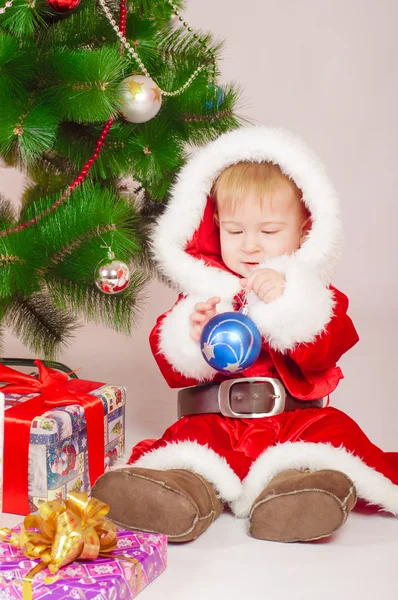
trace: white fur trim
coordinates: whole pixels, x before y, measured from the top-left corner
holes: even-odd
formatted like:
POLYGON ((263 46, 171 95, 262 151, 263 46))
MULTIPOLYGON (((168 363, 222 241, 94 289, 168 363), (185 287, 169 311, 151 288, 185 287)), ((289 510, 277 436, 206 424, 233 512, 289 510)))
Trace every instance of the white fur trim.
MULTIPOLYGON (((212 380, 217 372, 205 361, 202 355, 199 343, 193 340, 190 336, 191 323, 190 322, 190 316, 196 303, 205 301, 209 298, 197 298, 190 296, 177 303, 163 321, 159 334, 159 350, 165 357, 172 367, 186 377, 193 378, 201 382, 212 380)), ((222 302, 217 305, 218 312, 233 311, 232 302, 222 302)))
POLYGON ((242 488, 240 480, 228 464, 226 460, 207 446, 201 445, 194 441, 186 441, 182 442, 170 443, 167 446, 150 451, 133 463, 133 467, 138 467, 163 470, 176 469, 185 469, 190 470, 202 476, 214 486, 222 500, 226 502, 230 502, 238 498, 242 488))
POLYGON ((285 288, 283 294, 269 303, 265 303, 254 294, 250 292, 248 300, 249 308, 248 313, 272 348, 281 352, 293 349, 296 344, 313 342, 316 336, 322 332, 331 319, 334 305, 333 292, 323 284, 318 275, 311 270, 296 257, 288 256, 283 256, 276 259, 272 259, 261 264, 259 268, 271 268, 283 274, 286 280, 285 288))
POLYGON ((195 259, 185 252, 186 245, 197 229, 202 219, 208 195, 216 178, 228 166, 244 160, 256 162, 270 161, 279 165, 284 173, 294 180, 303 193, 303 200, 311 212, 312 226, 306 240, 295 254, 317 272, 324 284, 329 284, 341 252, 342 238, 339 203, 335 192, 318 158, 297 138, 284 130, 264 127, 245 127, 225 134, 199 151, 183 168, 174 187, 171 200, 154 231, 152 242, 152 249, 161 271, 175 282, 182 292, 205 298, 216 295, 228 300, 239 290, 239 279, 232 274, 206 265, 203 261, 195 259))
POLYGON ((288 442, 268 448, 253 464, 248 474, 242 483, 243 489, 241 496, 231 504, 232 510, 237 517, 247 517, 253 503, 262 491, 276 475, 285 470, 292 469, 308 468, 312 470, 331 469, 341 471, 351 478, 355 485, 358 496, 370 504, 379 506, 394 515, 398 515, 398 487, 380 473, 365 464, 360 458, 349 452, 343 447, 336 448, 329 444, 301 442, 290 443, 288 442))

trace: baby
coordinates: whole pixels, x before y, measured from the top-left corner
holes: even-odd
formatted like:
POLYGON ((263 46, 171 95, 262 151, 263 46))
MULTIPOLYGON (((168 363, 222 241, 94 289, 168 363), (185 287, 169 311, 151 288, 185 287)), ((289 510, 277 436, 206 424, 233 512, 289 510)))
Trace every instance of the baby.
MULTIPOLYGON (((269 303, 283 293, 285 278, 280 272, 269 268, 259 268, 260 264, 267 259, 292 254, 300 248, 311 225, 311 218, 301 198, 302 194, 293 181, 283 174, 278 166, 271 163, 256 163, 242 162, 224 169, 210 192, 215 202, 214 218, 220 230, 221 257, 225 266, 233 272, 242 276, 240 283, 247 293, 252 290, 263 302, 269 303)), ((212 297, 205 302, 197 303, 190 317, 192 325, 191 337, 196 341, 200 341, 200 335, 205 325, 216 313, 216 306, 220 301, 220 297, 212 297)))
POLYGON ((97 481, 92 494, 111 505, 110 518, 123 527, 166 534, 171 542, 188 542, 204 532, 228 505, 237 517, 248 518, 250 536, 280 542, 307 541, 327 537, 342 526, 359 497, 394 514, 398 514, 398 453, 386 453, 374 446, 351 417, 329 405, 329 397, 343 376, 337 363, 341 356, 359 341, 348 312, 348 298, 330 284, 341 249, 341 223, 337 197, 318 159, 296 138, 284 131, 259 127, 242 129, 223 135, 196 154, 182 170, 167 209, 159 221, 153 237, 153 251, 161 269, 181 291, 174 307, 159 317, 150 337, 151 348, 160 369, 169 385, 178 388, 178 420, 157 440, 144 440, 134 447, 127 467, 110 471, 97 481), (256 362, 240 374, 217 373, 202 357, 199 340, 203 327, 216 312, 238 310, 244 295, 248 301, 248 313, 262 335, 262 349, 256 362))

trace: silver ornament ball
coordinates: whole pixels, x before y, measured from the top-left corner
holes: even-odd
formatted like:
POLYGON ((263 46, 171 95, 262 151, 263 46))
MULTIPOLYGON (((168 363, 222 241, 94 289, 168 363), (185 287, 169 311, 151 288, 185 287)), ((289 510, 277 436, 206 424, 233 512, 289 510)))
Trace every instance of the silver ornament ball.
POLYGON ((153 118, 158 112, 162 103, 162 98, 159 86, 150 78, 140 75, 132 75, 123 80, 119 86, 119 90, 122 106, 120 110, 121 115, 128 121, 134 123, 141 123, 146 122, 153 118))
POLYGON ((114 258, 106 258, 97 265, 95 272, 95 284, 104 294, 114 295, 123 291, 128 286, 130 279, 130 271, 127 264, 114 258))

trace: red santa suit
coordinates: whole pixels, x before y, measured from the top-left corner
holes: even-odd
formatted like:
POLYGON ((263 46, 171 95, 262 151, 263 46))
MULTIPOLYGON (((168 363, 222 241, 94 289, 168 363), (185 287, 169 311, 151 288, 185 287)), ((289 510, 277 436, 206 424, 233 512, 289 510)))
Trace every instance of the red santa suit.
MULTIPOLYGON (((262 333, 262 350, 257 362, 245 371, 229 377, 268 377, 278 378, 293 397, 300 400, 328 398, 343 376, 337 362, 359 339, 348 313, 348 298, 330 284, 341 249, 341 224, 338 198, 318 159, 296 138, 282 130, 259 127, 249 127, 225 134, 198 152, 183 169, 175 186, 170 204, 159 221, 153 237, 153 250, 161 271, 177 285, 180 294, 174 307, 159 318, 150 336, 150 343, 156 362, 170 387, 179 388, 206 382, 221 382, 230 376, 218 373, 203 360, 199 344, 191 339, 189 317, 195 303, 219 295, 218 312, 237 309, 237 294, 242 291, 239 281, 240 277, 226 268, 221 258, 219 232, 213 218, 214 205, 209 193, 214 181, 225 168, 240 161, 273 162, 298 185, 312 218, 312 228, 306 240, 295 254, 266 260, 260 267, 275 269, 284 275, 286 282, 283 294, 267 305, 252 292, 249 296, 248 313, 262 333)), ((168 428, 160 440, 144 440, 134 448, 128 464, 140 467, 159 469, 183 468, 197 472, 210 481, 237 516, 247 517, 252 503, 275 475, 289 468, 335 469, 345 473, 354 481, 359 498, 398 515, 398 453, 386 453, 374 445, 350 417, 331 406, 286 411, 276 416, 251 419, 226 417, 220 414, 186 415, 168 428)))

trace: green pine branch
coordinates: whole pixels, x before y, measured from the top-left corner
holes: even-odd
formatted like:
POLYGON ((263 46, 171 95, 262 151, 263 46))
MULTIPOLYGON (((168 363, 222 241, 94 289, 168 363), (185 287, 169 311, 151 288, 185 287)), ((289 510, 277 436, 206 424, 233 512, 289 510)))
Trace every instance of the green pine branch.
POLYGON ((10 158, 11 162, 18 165, 32 164, 36 160, 45 152, 51 149, 54 143, 59 121, 52 107, 37 96, 24 94, 18 102, 10 96, 3 104, 4 113, 0 122, 0 153, 10 158))
POLYGON ((212 62, 213 56, 218 57, 223 49, 224 42, 219 40, 214 40, 210 33, 196 30, 194 34, 188 32, 184 29, 172 29, 167 23, 164 27, 159 29, 156 33, 156 39, 157 45, 167 59, 173 61, 178 64, 182 61, 188 61, 192 62, 195 57, 198 65, 207 62, 212 62))
MULTIPOLYGON (((173 13, 172 9, 170 5, 167 1, 155 2, 152 0, 134 0, 134 3, 131 3, 135 12, 143 16, 148 18, 152 18, 161 24, 165 21, 169 21, 173 13)), ((183 2, 180 0, 173 0, 173 4, 175 4, 179 10, 183 7, 183 2)))
POLYGON ((80 122, 104 122, 114 115, 121 102, 117 92, 118 86, 123 77, 126 63, 116 45, 112 47, 104 47, 99 50, 55 50, 49 66, 49 78, 46 96, 57 108, 57 113, 62 119, 80 122))
POLYGON ((25 87, 32 76, 35 53, 34 46, 28 41, 22 42, 5 32, 0 31, 0 105, 3 108, 8 98, 16 99, 22 94, 25 87))
POLYGON ((53 359, 68 345, 77 329, 80 325, 73 315, 54 306, 48 294, 40 292, 26 297, 17 295, 7 308, 4 315, 3 322, 35 355, 53 359))
POLYGON ((2 195, 0 193, 0 231, 6 229, 14 224, 15 220, 15 212, 13 207, 11 201, 7 199, 2 195))
POLYGON ((46 0, 14 0, 12 8, 8 9, 3 15, 0 15, 0 26, 9 32, 17 38, 31 38, 42 27, 47 27, 46 17, 50 17, 51 13, 46 0))
POLYGON ((54 278, 50 279, 48 283, 48 291, 55 306, 63 311, 69 311, 73 314, 82 316, 87 320, 106 327, 111 327, 119 333, 130 335, 133 327, 142 313, 145 301, 144 290, 149 277, 141 271, 137 270, 131 273, 130 284, 123 293, 112 296, 107 296, 94 285, 94 270, 91 283, 83 286, 75 282, 54 278))
POLYGON ((34 163, 29 170, 29 178, 22 196, 21 202, 22 206, 19 221, 26 221, 26 210, 35 202, 46 196, 57 193, 58 198, 67 189, 71 181, 75 177, 77 169, 64 157, 49 152, 47 155, 43 156, 34 163))
POLYGON ((75 11, 71 12, 67 19, 62 19, 54 22, 51 27, 41 30, 39 37, 39 42, 45 52, 51 53, 56 48, 67 48, 70 50, 78 49, 83 46, 87 48, 96 49, 100 49, 110 42, 114 43, 117 41, 117 37, 103 13, 98 8, 98 4, 96 0, 84 0, 75 11), (92 18, 94 14, 97 18, 92 18))

